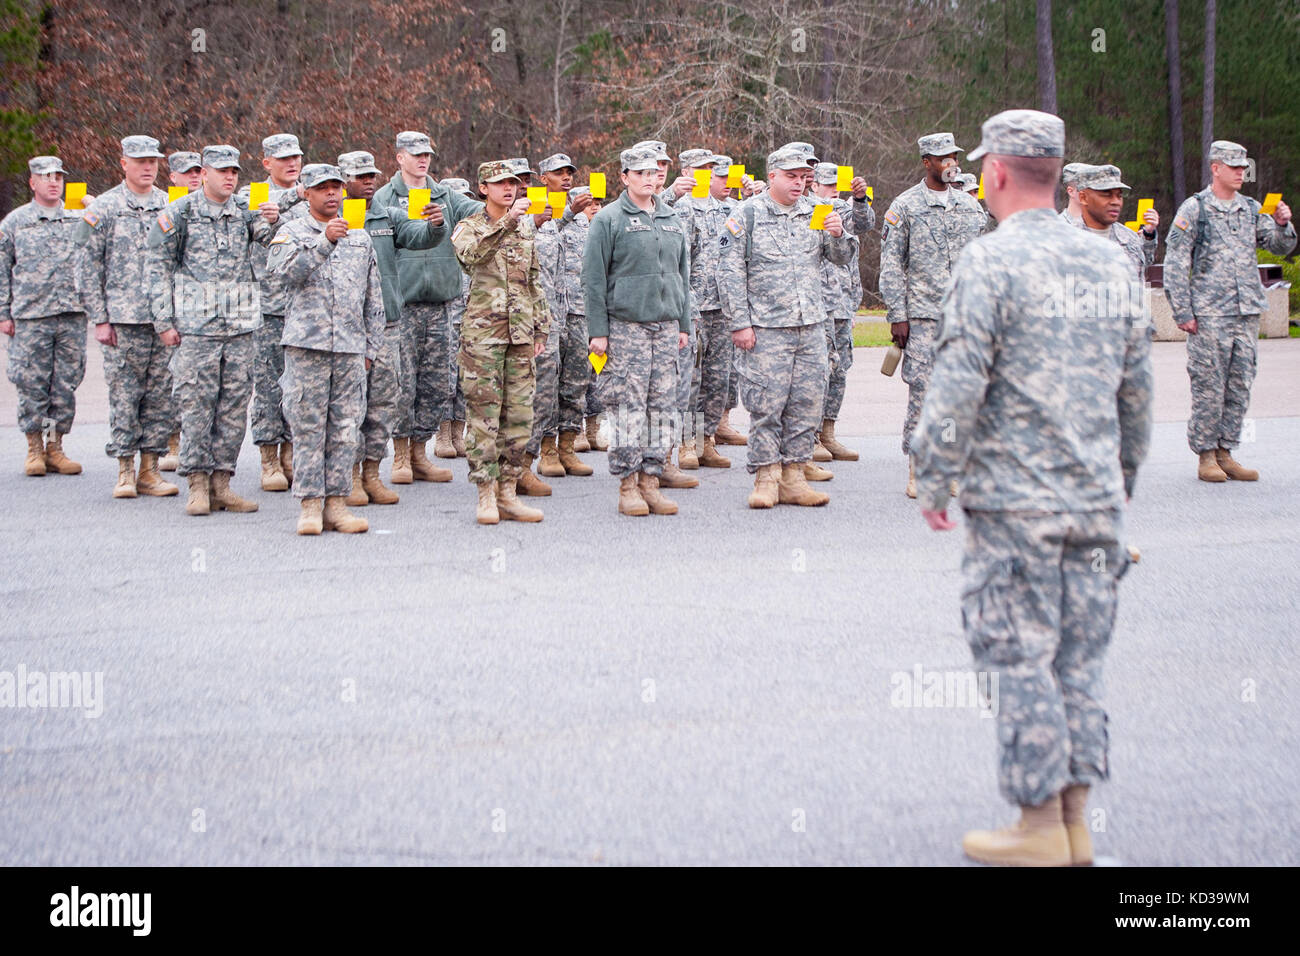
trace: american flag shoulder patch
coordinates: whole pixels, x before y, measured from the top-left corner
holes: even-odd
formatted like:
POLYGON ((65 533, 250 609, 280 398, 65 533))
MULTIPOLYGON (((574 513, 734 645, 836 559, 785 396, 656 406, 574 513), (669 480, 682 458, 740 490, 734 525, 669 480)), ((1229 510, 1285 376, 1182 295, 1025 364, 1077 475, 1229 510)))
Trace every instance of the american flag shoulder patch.
POLYGON ((891 225, 898 225, 901 220, 901 218, 897 212, 891 209, 886 214, 885 221, 891 225))
POLYGON ((88 209, 84 212, 82 219, 93 228, 99 224, 100 220, 99 215, 92 210, 88 209))
POLYGON ((724 224, 728 231, 737 237, 741 235, 743 231, 743 226, 740 222, 733 218, 729 217, 724 224))
POLYGON ((1190 223, 1184 216, 1179 216, 1175 218, 1173 226, 1185 232, 1190 227, 1190 223))

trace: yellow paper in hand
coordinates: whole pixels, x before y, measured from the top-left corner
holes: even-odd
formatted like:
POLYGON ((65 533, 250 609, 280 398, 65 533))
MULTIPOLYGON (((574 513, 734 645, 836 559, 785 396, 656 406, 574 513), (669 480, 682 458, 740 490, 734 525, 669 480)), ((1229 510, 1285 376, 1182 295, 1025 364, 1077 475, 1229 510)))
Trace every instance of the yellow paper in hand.
POLYGON ((554 219, 562 218, 567 198, 567 193, 562 191, 556 192, 547 192, 547 198, 548 204, 551 208, 551 217, 554 219))
POLYGON ((1266 215, 1272 216, 1282 198, 1282 193, 1268 193, 1260 209, 1260 213, 1266 215))
POLYGON ((825 221, 833 207, 829 204, 817 204, 814 208, 813 214, 810 221, 810 228, 816 230, 823 230, 825 227, 825 221))
POLYGON ((606 177, 604 173, 591 173, 589 179, 589 185, 593 198, 602 199, 606 198, 606 189, 607 191, 606 177))
POLYGON ((985 197, 984 188, 984 184, 982 172, 981 172, 978 185, 977 199, 981 200, 985 197))
POLYGON ((692 198, 706 198, 709 194, 710 181, 712 177, 712 170, 707 168, 705 169, 697 169, 693 171, 693 176, 695 180, 695 184, 691 191, 692 198))
POLYGON ((345 199, 342 203, 342 216, 347 222, 350 229, 358 229, 363 228, 366 209, 364 199, 345 199))
POLYGON ((733 164, 728 167, 727 182, 727 188, 738 188, 742 186, 742 180, 745 174, 745 167, 741 164, 733 164))
POLYGON ((168 186, 168 202, 170 203, 189 194, 189 191, 186 187, 180 186, 168 186))
POLYGON ((408 219, 423 219, 422 212, 425 206, 429 204, 431 196, 431 190, 427 188, 409 189, 408 200, 408 219))
POLYGON ((528 209, 528 213, 535 215, 543 213, 547 204, 547 192, 546 187, 542 186, 527 188, 527 197, 531 204, 528 209))
POLYGON ((866 191, 868 203, 873 205, 874 197, 874 191, 873 187, 868 186, 866 191))
POLYGON ((851 183, 854 176, 854 171, 852 166, 837 166, 836 175, 837 173, 836 187, 837 191, 847 191, 852 189, 851 183))
POLYGON ((1135 232, 1139 231, 1142 225, 1142 223, 1136 220, 1133 221, 1125 222, 1124 225, 1131 230, 1135 232))
POLYGON ((589 360, 596 375, 600 375, 606 364, 608 358, 607 354, 598 354, 594 352, 589 352, 589 360))
POLYGON ((249 194, 249 210, 254 211, 259 210, 261 205, 269 201, 269 183, 261 182, 263 183, 251 183, 249 194))
POLYGON ((1139 199, 1135 216, 1135 220, 1141 224, 1145 222, 1145 212, 1154 208, 1154 199, 1147 199, 1139 199))
POLYGON ((87 190, 87 183, 65 183, 65 196, 64 205, 66 209, 82 209, 84 205, 83 201, 87 190))

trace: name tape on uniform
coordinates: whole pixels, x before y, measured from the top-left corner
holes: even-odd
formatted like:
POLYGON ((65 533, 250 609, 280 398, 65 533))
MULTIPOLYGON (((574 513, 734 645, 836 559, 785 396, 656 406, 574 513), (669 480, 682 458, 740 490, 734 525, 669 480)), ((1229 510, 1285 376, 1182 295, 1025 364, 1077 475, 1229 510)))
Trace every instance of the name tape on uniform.
POLYGON ((84 200, 87 190, 87 183, 65 183, 65 196, 64 205, 66 209, 80 209, 84 208, 84 200))
POLYGON ((846 191, 851 190, 852 186, 851 184, 854 177, 854 170, 852 166, 837 166, 836 173, 836 187, 837 191, 846 191))
POLYGON ((606 364, 608 358, 607 354, 598 354, 594 352, 589 352, 589 360, 596 375, 600 375, 606 364))
POLYGON ((1273 215, 1282 197, 1282 193, 1268 193, 1260 209, 1260 213, 1266 215, 1273 215))
POLYGON ((342 216, 347 222, 350 229, 359 229, 364 227, 365 210, 365 199, 344 199, 342 203, 342 216))
POLYGON ((264 182, 259 183, 251 183, 249 194, 249 210, 258 210, 261 205, 269 201, 269 184, 264 182))
POLYGON ((545 186, 531 187, 527 187, 527 198, 531 201, 527 213, 535 215, 543 213, 547 204, 547 190, 545 186))
POLYGON ((833 209, 832 205, 828 204, 817 204, 814 208, 810 223, 810 228, 816 230, 821 230, 825 229, 825 222, 827 217, 833 209))
POLYGON ((423 219, 422 211, 431 199, 431 190, 427 188, 409 190, 407 207, 408 219, 423 219))
POLYGON ((709 188, 712 175, 712 170, 708 168, 694 170, 693 173, 695 184, 691 191, 691 195, 695 198, 706 198, 709 194, 709 188))
POLYGON ((594 198, 601 199, 606 198, 606 194, 607 187, 605 174, 593 172, 589 177, 589 185, 591 194, 594 198))

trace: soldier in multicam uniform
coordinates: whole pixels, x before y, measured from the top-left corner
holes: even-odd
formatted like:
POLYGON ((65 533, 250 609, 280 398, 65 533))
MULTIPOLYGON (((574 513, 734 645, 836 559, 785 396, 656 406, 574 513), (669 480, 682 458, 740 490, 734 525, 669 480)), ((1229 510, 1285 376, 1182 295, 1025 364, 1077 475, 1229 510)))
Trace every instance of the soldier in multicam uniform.
POLYGON ((962 843, 967 856, 986 863, 1041 866, 1091 863, 1093 852, 1084 810, 1090 785, 1108 777, 1106 717, 1100 699, 1102 666, 1115 621, 1118 583, 1127 566, 1123 522, 1125 505, 1148 449, 1152 415, 1150 332, 1142 286, 1120 248, 1061 222, 1053 206, 1066 133, 1060 118, 1036 110, 1011 110, 985 121, 981 145, 970 158, 984 157, 985 194, 1000 228, 966 247, 953 269, 932 376, 913 443, 918 491, 925 521, 936 531, 956 527, 946 516, 951 482, 959 478, 967 527, 962 605, 963 625, 978 669, 996 678, 1000 792, 1023 811, 1019 825, 996 831, 970 831, 962 843), (1099 291, 1078 320, 1074 291, 1085 286, 1099 291))
POLYGON ((909 474, 906 495, 916 497, 914 462, 910 460, 910 441, 918 420, 933 364, 933 349, 943 297, 952 267, 963 247, 985 229, 987 217, 980 204, 962 191, 950 188, 951 179, 957 172, 957 148, 952 134, 945 132, 923 136, 917 141, 926 175, 924 180, 897 196, 885 216, 882 231, 880 291, 886 305, 894 343, 904 350, 902 378, 909 386, 909 397, 903 432, 902 450, 909 458, 909 474))
MULTIPOLYGON (((453 411, 453 427, 451 435, 452 450, 458 458, 466 457, 463 425, 466 419, 464 396, 459 374, 458 358, 460 335, 464 313, 468 300, 469 276, 461 270, 461 295, 449 304, 452 332, 449 353, 451 374, 455 390, 453 411)), ((440 184, 449 190, 460 194, 471 200, 478 200, 468 181, 462 178, 443 178, 440 184)), ((445 449, 438 449, 435 442, 436 455, 440 457, 447 457, 445 449)))
POLYGON ((681 220, 658 194, 663 180, 662 149, 654 145, 624 149, 620 155, 623 194, 596 215, 589 229, 581 277, 592 353, 608 356, 601 377, 601 402, 612 417, 613 435, 608 457, 610 473, 620 479, 618 512, 633 516, 677 514, 677 505, 662 495, 659 484, 679 426, 675 409, 678 351, 687 347, 692 313, 689 253, 681 220))
POLYGON ((751 416, 747 468, 756 478, 749 500, 750 508, 770 508, 779 503, 812 506, 825 504, 830 496, 813 490, 807 483, 816 431, 822 417, 828 360, 824 323, 826 317, 821 285, 821 262, 826 259, 839 266, 849 262, 855 247, 838 214, 831 210, 821 231, 810 228, 814 205, 803 193, 809 170, 804 153, 784 148, 767 156, 768 190, 741 203, 728 219, 720 236, 719 293, 740 358, 740 397, 751 416))
POLYGON ((380 270, 371 238, 365 229, 352 229, 340 215, 344 177, 338 166, 311 163, 302 169, 301 180, 306 196, 308 215, 289 220, 271 243, 267 263, 271 276, 283 276, 288 295, 284 327, 285 371, 281 383, 285 414, 294 437, 294 495, 302 500, 296 530, 299 535, 319 535, 324 529, 354 534, 367 531, 369 522, 350 513, 346 504, 366 410, 366 375, 385 348, 385 311, 380 270))
POLYGON ((504 160, 480 164, 478 174, 479 187, 487 202, 482 209, 461 220, 452 234, 452 247, 472 282, 462 328, 459 366, 466 400, 469 478, 478 488, 476 519, 480 524, 496 524, 502 519, 529 522, 542 521, 542 512, 521 503, 516 494, 516 483, 524 468, 527 442, 531 433, 535 384, 533 362, 544 350, 552 319, 541 286, 534 237, 522 229, 529 203, 518 176, 504 160))
POLYGON ((71 429, 75 415, 75 391, 85 376, 87 320, 76 280, 77 235, 81 214, 65 209, 62 200, 65 171, 59 157, 39 156, 29 160, 29 183, 34 200, 10 212, 0 223, 0 333, 11 337, 6 374, 18 391, 18 424, 28 440, 25 475, 80 474, 82 465, 67 458, 62 449, 62 437, 71 429))
POLYGON ((352 478, 352 489, 346 502, 349 507, 398 503, 399 495, 382 483, 378 466, 386 455, 396 416, 398 403, 401 299, 396 250, 400 248, 419 249, 430 248, 437 239, 437 230, 431 224, 434 208, 426 207, 420 220, 393 216, 389 207, 372 202, 378 182, 379 171, 371 154, 361 150, 338 155, 338 167, 344 176, 347 199, 362 199, 366 205, 364 228, 374 248, 381 279, 385 317, 385 325, 382 346, 371 362, 367 373, 365 413, 352 478))
POLYGON ((1089 166, 1075 181, 1082 218, 1078 225, 1119 244, 1133 262, 1139 281, 1144 281, 1146 268, 1155 261, 1159 215, 1153 208, 1146 211, 1143 223, 1138 234, 1118 222, 1123 204, 1123 192, 1131 188, 1122 182, 1120 169, 1113 165, 1089 166))
POLYGON ((189 480, 187 514, 201 516, 217 509, 243 513, 258 511, 258 504, 235 494, 230 487, 245 434, 257 345, 255 333, 264 321, 251 249, 269 242, 281 224, 278 207, 270 203, 258 213, 239 207, 234 198, 240 170, 239 150, 225 144, 203 149, 204 182, 201 189, 177 200, 159 213, 148 237, 154 275, 161 286, 153 298, 153 321, 160 332, 178 331, 182 339, 173 360, 176 398, 181 413, 181 443, 178 473, 189 480))
POLYGON ((167 205, 167 194, 154 186, 161 154, 157 139, 134 134, 122 140, 124 180, 89 204, 77 233, 85 253, 77 257, 83 301, 103 351, 105 377, 109 394, 111 436, 105 452, 118 460, 119 472, 113 498, 176 495, 177 487, 158 476, 158 457, 166 453, 175 422, 169 361, 181 338, 174 329, 158 330, 154 323, 146 241, 158 213, 167 205), (135 474, 135 453, 140 452, 140 475, 135 474))
MULTIPOLYGON (((261 488, 265 491, 286 491, 292 483, 292 439, 282 409, 282 399, 278 383, 284 371, 284 353, 281 344, 287 295, 282 281, 268 276, 266 266, 267 248, 259 243, 252 248, 254 268, 259 281, 263 323, 255 332, 256 354, 253 370, 252 436, 261 456, 261 488)), ((268 207, 274 205, 285 218, 295 218, 306 213, 298 183, 303 154, 296 136, 277 132, 262 139, 262 166, 268 173, 268 207)), ((238 190, 236 201, 244 209, 248 209, 251 183, 238 190)))
POLYGON ((1230 453, 1238 444, 1256 370, 1256 353, 1261 313, 1267 305, 1257 266, 1256 245, 1283 257, 1296 247, 1297 236, 1288 205, 1280 202, 1271 217, 1260 213, 1260 202, 1239 193, 1248 164, 1245 147, 1228 141, 1214 141, 1210 149, 1212 185, 1186 200, 1179 208, 1165 242, 1164 285, 1177 326, 1187 333, 1187 368, 1191 383, 1192 407, 1187 426, 1190 448, 1199 455, 1198 479, 1210 482, 1258 480, 1258 471, 1241 466, 1230 453))
POLYGON ((187 151, 177 151, 168 155, 167 160, 169 172, 169 181, 172 187, 185 188, 188 192, 192 192, 202 184, 202 164, 200 154, 195 152, 187 151))

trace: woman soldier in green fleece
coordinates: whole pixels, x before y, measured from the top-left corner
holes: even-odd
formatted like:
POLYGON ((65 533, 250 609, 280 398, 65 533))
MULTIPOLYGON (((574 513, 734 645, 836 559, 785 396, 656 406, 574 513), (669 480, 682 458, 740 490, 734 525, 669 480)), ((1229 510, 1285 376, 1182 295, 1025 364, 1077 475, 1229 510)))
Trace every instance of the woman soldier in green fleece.
POLYGON ((602 375, 601 400, 614 428, 609 458, 610 473, 621 479, 618 510, 625 515, 676 514, 678 506, 660 493, 658 483, 677 430, 677 351, 687 346, 690 326, 689 251, 679 216, 655 194, 660 181, 656 149, 634 147, 621 153, 622 179, 626 191, 592 220, 585 249, 582 278, 592 353, 609 355, 602 375))

